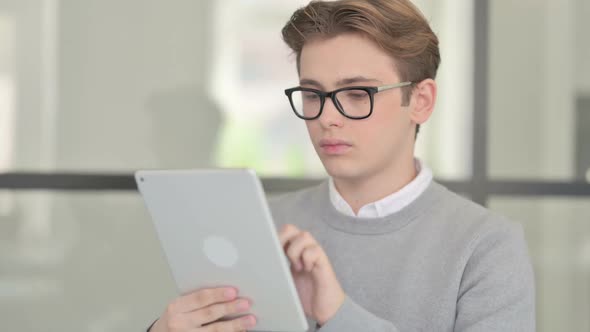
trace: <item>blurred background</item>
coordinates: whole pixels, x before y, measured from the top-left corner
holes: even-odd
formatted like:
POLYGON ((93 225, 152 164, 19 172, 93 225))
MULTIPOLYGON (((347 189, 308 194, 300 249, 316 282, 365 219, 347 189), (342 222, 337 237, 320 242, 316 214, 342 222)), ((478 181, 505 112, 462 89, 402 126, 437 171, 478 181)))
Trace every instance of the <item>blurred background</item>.
MULTIPOLYGON (((150 324, 177 293, 149 218, 130 175, 139 168, 253 167, 262 177, 268 194, 300 188, 326 176, 308 140, 304 124, 293 115, 282 89, 298 85, 294 57, 280 39, 280 30, 295 9, 305 4, 306 0, 228 0, 206 1, 182 0, 0 0, 0 323, 6 331, 138 331, 150 324)), ((442 64, 439 76, 440 97, 435 114, 419 135, 417 153, 433 170, 436 178, 452 189, 523 224, 536 273, 538 331, 590 331, 590 81, 589 0, 422 0, 414 2, 423 10, 441 40, 442 64)))

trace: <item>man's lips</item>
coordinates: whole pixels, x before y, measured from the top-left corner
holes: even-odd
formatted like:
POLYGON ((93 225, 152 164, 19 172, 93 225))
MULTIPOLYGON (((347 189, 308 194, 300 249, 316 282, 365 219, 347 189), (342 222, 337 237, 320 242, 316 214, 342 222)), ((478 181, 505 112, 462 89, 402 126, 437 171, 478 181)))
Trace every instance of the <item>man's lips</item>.
POLYGON ((344 140, 340 139, 321 139, 319 142, 320 147, 329 146, 335 146, 339 145, 352 146, 352 144, 344 140))
POLYGON ((337 155, 342 154, 348 151, 353 145, 349 142, 344 140, 338 139, 323 139, 319 141, 319 145, 322 151, 327 154, 332 155, 337 155))

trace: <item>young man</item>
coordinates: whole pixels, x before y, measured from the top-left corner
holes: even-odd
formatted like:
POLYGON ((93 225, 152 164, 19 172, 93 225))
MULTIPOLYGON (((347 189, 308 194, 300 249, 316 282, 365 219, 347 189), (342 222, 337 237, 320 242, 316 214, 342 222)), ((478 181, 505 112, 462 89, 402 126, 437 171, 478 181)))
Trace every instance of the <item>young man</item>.
MULTIPOLYGON (((475 204, 452 193, 432 180, 432 172, 414 156, 415 139, 420 125, 428 120, 434 108, 437 88, 434 80, 440 60, 437 38, 418 9, 407 0, 343 0, 332 2, 313 2, 296 12, 283 30, 283 38, 296 54, 301 86, 286 91, 295 114, 306 122, 311 140, 330 177, 329 181, 312 188, 273 199, 270 203, 275 221, 281 225, 280 239, 292 264, 293 275, 306 315, 315 322, 311 330, 326 331, 535 331, 534 278, 521 227, 506 220, 475 204)), ((226 322, 215 322, 223 315, 247 310, 249 303, 239 297, 235 288, 207 289, 179 298, 171 303, 151 331, 235 331, 255 329, 255 316, 226 322)))

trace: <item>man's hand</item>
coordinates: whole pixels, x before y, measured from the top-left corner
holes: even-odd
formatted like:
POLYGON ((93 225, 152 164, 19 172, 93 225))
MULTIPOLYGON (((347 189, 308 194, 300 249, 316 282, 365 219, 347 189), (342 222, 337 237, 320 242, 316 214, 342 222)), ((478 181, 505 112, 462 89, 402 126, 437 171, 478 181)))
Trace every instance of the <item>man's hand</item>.
POLYGON ((302 231, 292 225, 286 225, 280 230, 279 237, 282 245, 291 263, 291 269, 296 287, 306 315, 312 318, 321 325, 323 325, 334 316, 345 300, 345 295, 335 274, 327 256, 321 247, 309 232, 302 231))
POLYGON ((221 288, 203 289, 176 299, 169 304, 165 312, 149 331, 152 332, 215 332, 219 331, 228 332, 243 331, 253 328, 256 323, 255 317, 251 315, 226 321, 215 322, 226 315, 243 313, 248 311, 250 307, 250 303, 247 299, 239 298, 236 289, 228 287, 221 288))

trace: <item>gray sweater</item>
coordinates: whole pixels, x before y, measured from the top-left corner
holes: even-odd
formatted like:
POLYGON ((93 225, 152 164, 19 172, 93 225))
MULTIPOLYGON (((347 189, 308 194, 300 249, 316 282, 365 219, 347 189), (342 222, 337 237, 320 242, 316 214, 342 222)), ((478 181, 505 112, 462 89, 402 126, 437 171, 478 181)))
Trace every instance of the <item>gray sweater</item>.
MULTIPOLYGON (((347 295, 346 301, 333 318, 317 331, 325 332, 372 331, 378 332, 435 331, 535 331, 534 277, 521 226, 511 222, 449 191, 434 181, 423 194, 403 210, 383 218, 361 219, 343 215, 334 208, 329 199, 328 184, 325 182, 316 187, 271 198, 269 202, 274 219, 278 226, 290 223, 310 232, 324 248, 347 295)), ((316 331, 313 321, 311 331, 316 331)))

